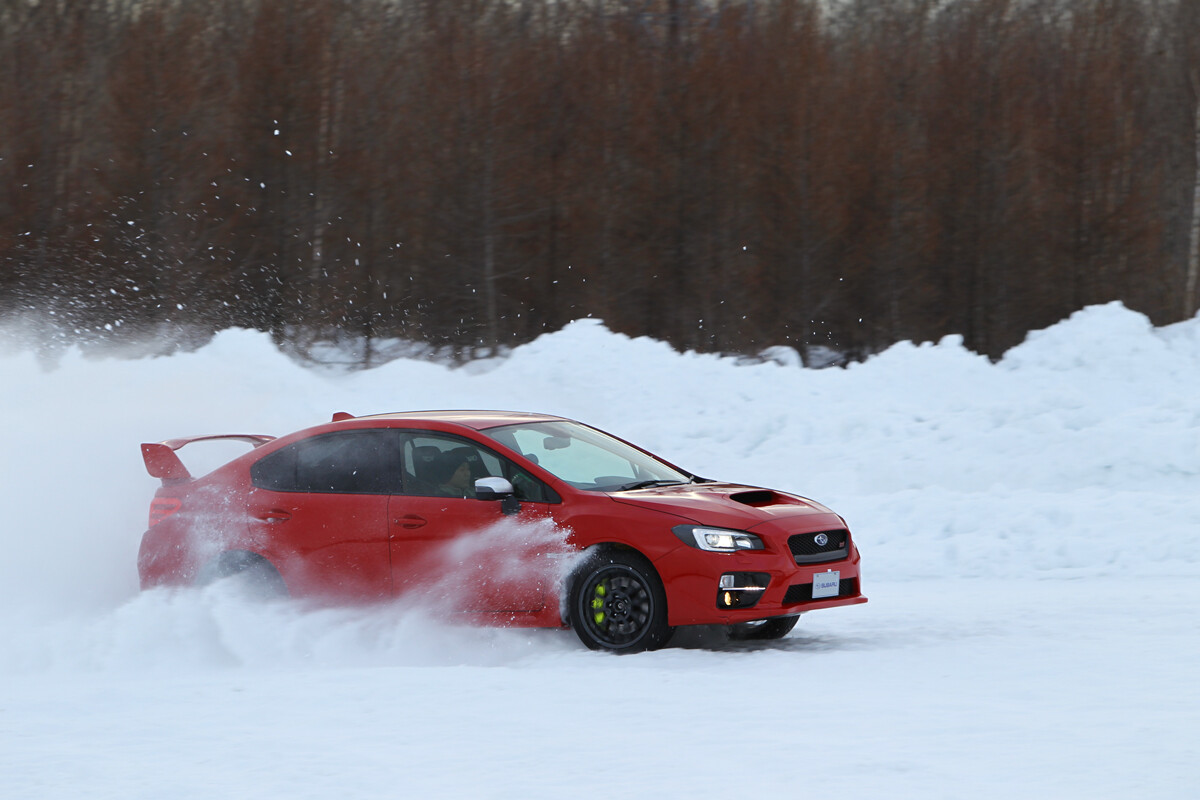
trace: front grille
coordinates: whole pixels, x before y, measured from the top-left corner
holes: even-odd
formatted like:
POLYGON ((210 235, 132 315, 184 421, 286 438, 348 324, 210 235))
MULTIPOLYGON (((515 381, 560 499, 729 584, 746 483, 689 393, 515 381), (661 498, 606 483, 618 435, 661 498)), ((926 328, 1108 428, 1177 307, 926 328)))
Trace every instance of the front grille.
MULTIPOLYGON (((791 585, 786 592, 782 604, 789 605, 812 601, 812 583, 791 585)), ((854 596, 858 594, 858 582, 857 577, 839 580, 839 589, 837 597, 854 596)), ((820 598, 824 600, 835 598, 820 598)))
POLYGON ((800 534, 789 537, 788 546, 797 564, 809 564, 840 560, 848 554, 848 532, 843 529, 825 531, 800 534), (825 544, 818 544, 818 537, 825 537, 825 544))

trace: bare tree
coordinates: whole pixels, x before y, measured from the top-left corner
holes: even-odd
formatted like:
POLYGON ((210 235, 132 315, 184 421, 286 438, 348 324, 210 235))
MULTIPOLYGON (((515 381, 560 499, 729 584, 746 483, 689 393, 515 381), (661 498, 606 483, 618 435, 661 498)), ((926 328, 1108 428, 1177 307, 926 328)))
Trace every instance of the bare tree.
POLYGON ((1200 5, 1182 0, 974 0, 824 3, 819 0, 151 0, 50 0, 0 6, 0 157, 0 312, 44 315, 73 338, 112 338, 132 329, 179 341, 233 324, 262 328, 282 340, 355 339, 364 367, 377 362, 380 338, 406 336, 467 358, 523 341, 580 316, 599 316, 619 331, 661 337, 688 349, 753 352, 775 342, 860 357, 897 341, 962 333, 971 347, 992 356, 1082 305, 1119 298, 1161 323, 1194 314, 1200 301, 1200 5))

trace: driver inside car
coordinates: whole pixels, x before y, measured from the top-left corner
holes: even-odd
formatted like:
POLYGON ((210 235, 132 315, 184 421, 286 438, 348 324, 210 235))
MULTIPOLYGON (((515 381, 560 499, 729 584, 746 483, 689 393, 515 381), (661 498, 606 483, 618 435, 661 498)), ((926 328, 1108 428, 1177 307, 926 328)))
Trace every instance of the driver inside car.
POLYGON ((479 459, 478 454, 470 452, 469 448, 457 448, 441 454, 436 465, 437 490, 440 496, 467 498, 474 497, 474 479, 471 462, 479 459))

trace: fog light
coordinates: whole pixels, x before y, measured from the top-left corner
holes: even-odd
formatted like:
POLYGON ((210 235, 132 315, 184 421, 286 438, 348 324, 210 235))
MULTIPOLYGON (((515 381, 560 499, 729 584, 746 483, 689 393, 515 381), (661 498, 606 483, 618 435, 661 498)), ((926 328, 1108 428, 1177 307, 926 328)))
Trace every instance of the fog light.
POLYGON ((716 603, 720 609, 750 608, 757 604, 768 586, 770 578, 769 574, 761 573, 738 572, 721 574, 718 581, 719 590, 716 603))

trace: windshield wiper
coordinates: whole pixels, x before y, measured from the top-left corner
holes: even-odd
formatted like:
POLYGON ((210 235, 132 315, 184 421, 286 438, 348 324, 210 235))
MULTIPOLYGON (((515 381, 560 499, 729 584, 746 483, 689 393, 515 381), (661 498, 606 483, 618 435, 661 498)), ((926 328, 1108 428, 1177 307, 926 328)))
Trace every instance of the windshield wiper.
POLYGON ((656 479, 648 480, 638 481, 618 486, 612 491, 628 491, 656 486, 680 485, 686 482, 678 480, 671 480, 656 479))

